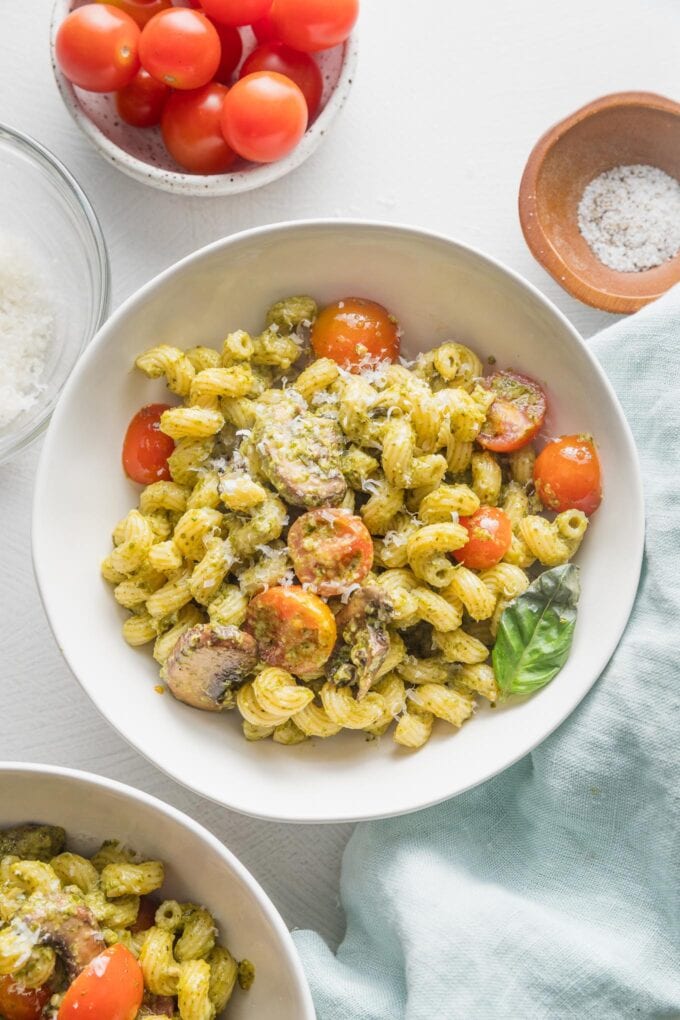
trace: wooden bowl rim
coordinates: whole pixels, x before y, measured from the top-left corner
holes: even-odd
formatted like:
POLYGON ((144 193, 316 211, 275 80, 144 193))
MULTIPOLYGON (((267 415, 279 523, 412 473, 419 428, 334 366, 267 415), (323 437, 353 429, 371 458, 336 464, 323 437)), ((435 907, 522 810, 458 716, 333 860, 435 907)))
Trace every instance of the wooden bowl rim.
MULTIPOLYGON (((680 103, 656 93, 641 91, 627 91, 605 95, 586 104, 552 126, 539 138, 530 154, 521 179, 518 198, 520 224, 527 244, 535 258, 567 292, 588 305, 610 312, 623 313, 635 312, 667 291, 674 281, 661 288, 656 286, 646 294, 628 294, 622 285, 626 276, 611 269, 612 283, 609 289, 605 290, 590 283, 575 272, 554 247, 542 224, 538 214, 537 185, 540 170, 547 155, 558 141, 578 124, 591 117, 611 109, 627 107, 638 107, 651 111, 668 113, 680 119, 680 103)), ((677 277, 680 281, 680 258, 679 254, 677 277)), ((639 279, 640 274, 633 274, 639 279)))

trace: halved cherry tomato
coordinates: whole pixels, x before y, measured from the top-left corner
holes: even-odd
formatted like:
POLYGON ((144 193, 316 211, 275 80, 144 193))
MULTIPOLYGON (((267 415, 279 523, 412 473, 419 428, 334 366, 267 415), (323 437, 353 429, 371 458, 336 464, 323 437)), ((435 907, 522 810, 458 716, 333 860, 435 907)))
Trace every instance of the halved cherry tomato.
POLYGON ((273 587, 256 595, 249 604, 244 628, 255 638, 260 658, 271 665, 280 667, 303 678, 314 674, 325 664, 333 649, 337 635, 335 619, 329 607, 316 595, 297 586, 285 587, 273 587))
POLYGON ((271 42, 277 39, 276 31, 270 15, 265 16, 252 23, 251 28, 259 43, 271 42))
POLYGON ((152 404, 144 407, 132 418, 126 432, 123 447, 123 466, 126 473, 133 481, 146 485, 159 480, 172 480, 167 458, 172 454, 175 445, 173 440, 158 429, 161 415, 170 406, 163 404, 152 404))
POLYGON ((273 0, 201 0, 201 5, 206 14, 210 17, 225 24, 237 26, 248 25, 267 15, 273 0))
POLYGON ((122 89, 116 93, 116 108, 122 120, 129 125, 142 128, 158 125, 166 101, 170 94, 170 87, 152 77, 144 68, 140 68, 135 77, 122 89))
POLYGON ((360 518, 340 508, 318 508, 305 513, 294 522, 288 533, 288 546, 295 571, 301 583, 307 583, 319 594, 325 597, 339 595, 350 586, 361 582, 371 569, 373 558, 373 545, 370 533, 360 518))
POLYGON ((222 117, 222 131, 229 146, 245 159, 261 163, 272 162, 285 156, 298 144, 305 132, 308 121, 308 108, 300 88, 286 76, 272 72, 264 71, 248 75, 235 83, 225 100, 222 117))
POLYGON ((196 90, 172 93, 162 113, 161 128, 164 142, 169 152, 180 165, 190 172, 204 174, 222 173, 232 165, 237 157, 225 140, 221 128, 221 120, 224 101, 228 93, 227 86, 214 82, 196 90))
POLYGON ((141 1005, 144 991, 144 981, 141 967, 131 952, 121 943, 117 943, 98 955, 84 968, 67 989, 58 1012, 58 1020, 134 1020, 141 1005))
POLYGON ((395 361, 399 353, 399 339, 397 325, 393 318, 383 306, 373 301, 361 298, 348 297, 324 308, 319 314, 312 327, 311 342, 317 358, 329 357, 348 369, 358 365, 368 356, 395 361))
POLYGON ((525 375, 508 371, 499 371, 481 382, 497 395, 489 410, 484 428, 477 438, 478 443, 484 448, 497 452, 510 452, 518 449, 525 445, 534 437, 541 427, 545 418, 547 404, 545 395, 539 384, 525 375))
POLYGON ((570 509, 578 509, 589 515, 593 514, 600 504, 602 497, 601 468, 599 459, 592 437, 587 435, 568 435, 552 441, 546 445, 537 458, 534 467, 534 479, 538 495, 544 505, 550 509, 559 512, 570 509))
POLYGON ((140 903, 137 917, 134 923, 130 927, 131 933, 138 933, 147 930, 155 924, 155 915, 159 905, 159 901, 152 897, 143 894, 140 898, 140 903))
POLYGON ((0 1015, 7 1020, 40 1020, 43 1009, 54 992, 47 984, 35 989, 28 989, 17 983, 13 975, 6 975, 0 978, 0 1015))
POLYGON ((190 9, 173 8, 159 12, 143 29, 139 43, 139 55, 143 66, 155 78, 176 89, 196 89, 208 83, 213 77, 219 67, 221 53, 219 36, 214 26, 203 13, 190 9))
POLYGON ((453 552, 454 558, 471 570, 485 570, 498 564, 510 547, 512 536, 512 525, 509 517, 501 508, 482 506, 475 513, 468 517, 461 517, 459 523, 468 530, 469 538, 465 546, 453 552))
POLYGON ((359 0, 274 0, 271 10, 271 17, 278 38, 295 49, 307 52, 317 51, 333 47, 344 41, 350 34, 358 17, 359 7, 359 0))
POLYGON ((140 29, 134 20, 127 14, 113 6, 101 3, 90 3, 71 12, 60 25, 56 38, 55 51, 57 61, 65 76, 74 84, 86 90, 96 92, 112 92, 124 87, 135 75, 139 67, 139 57, 140 29))
POLYGON ((318 64, 310 55, 296 51, 280 42, 270 42, 255 49, 245 60, 239 74, 239 78, 258 71, 273 71, 286 76, 296 83, 301 90, 307 103, 310 121, 316 114, 320 105, 323 88, 323 80, 318 64))
POLYGON ((231 83, 232 76, 242 57, 243 47, 242 38, 238 28, 212 21, 220 39, 221 49, 220 63, 214 77, 217 82, 227 85, 231 83))
POLYGON ((103 3, 109 3, 125 12, 142 28, 146 25, 151 18, 162 10, 167 9, 171 6, 171 0, 96 0, 96 2, 103 3))

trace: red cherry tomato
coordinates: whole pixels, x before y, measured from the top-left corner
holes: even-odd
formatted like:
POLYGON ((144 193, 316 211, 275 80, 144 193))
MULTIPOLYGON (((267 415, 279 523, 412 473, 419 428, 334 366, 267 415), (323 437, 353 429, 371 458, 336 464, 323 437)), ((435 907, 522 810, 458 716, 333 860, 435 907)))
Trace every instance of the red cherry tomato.
POLYGON ((271 8, 272 0, 201 0, 201 5, 206 14, 210 17, 225 24, 236 26, 248 25, 266 16, 271 8))
POLYGON ((382 305, 367 299, 349 297, 328 306, 319 313, 312 328, 311 343, 317 357, 329 357, 348 369, 359 364, 368 356, 395 361, 399 353, 399 340, 396 322, 382 305))
POLYGON ((337 635, 335 619, 327 604, 316 595, 297 586, 285 587, 272 587, 256 595, 249 604, 244 629, 254 637, 260 658, 271 665, 280 667, 302 677, 316 673, 328 659, 334 647, 337 635))
POLYGON ((145 128, 153 126, 159 123, 164 105, 170 93, 170 88, 154 78, 144 69, 140 68, 135 77, 122 89, 116 93, 116 107, 119 115, 124 122, 136 127, 145 128))
POLYGON ((525 445, 534 437, 541 427, 545 418, 547 403, 543 390, 533 379, 518 373, 507 371, 499 371, 481 382, 497 395, 488 412, 485 425, 477 440, 482 447, 497 452, 510 452, 518 449, 525 445))
POLYGON ((277 37, 275 28, 270 15, 267 15, 252 23, 251 28, 259 43, 275 41, 277 37))
POLYGON ((602 497, 601 468, 599 459, 592 437, 585 435, 568 435, 555 440, 547 444, 537 458, 534 467, 534 479, 538 495, 544 505, 550 509, 559 512, 570 509, 578 509, 589 515, 593 514, 600 504, 602 497))
POLYGON ((453 552, 453 556, 466 567, 475 570, 485 570, 496 565, 509 550, 512 538, 512 525, 509 517, 501 508, 483 506, 469 517, 461 517, 459 523, 468 530, 469 538, 465 546, 453 552))
POLYGON ((138 51, 140 39, 140 28, 129 15, 111 5, 100 3, 90 3, 70 13, 61 24, 57 33, 55 47, 56 59, 65 76, 75 85, 92 92, 106 92, 115 91, 125 86, 135 75, 139 67, 138 51))
POLYGON ((350 34, 358 17, 359 7, 359 0, 274 0, 271 10, 271 17, 277 38, 295 49, 307 52, 318 51, 333 47, 344 41, 350 34))
POLYGON ((133 481, 146 485, 159 480, 172 480, 167 461, 174 449, 174 441, 159 430, 160 415, 170 406, 165 404, 152 404, 144 407, 132 418, 126 432, 123 447, 123 466, 126 473, 133 481))
POLYGON ((231 84, 232 76, 241 59, 243 51, 243 44, 241 35, 237 27, 212 22, 219 36, 221 47, 221 54, 220 63, 214 77, 217 82, 227 85, 231 84))
POLYGON ((58 1012, 58 1020, 134 1020, 141 1004, 144 991, 144 981, 141 967, 133 955, 122 943, 118 943, 98 955, 84 968, 67 989, 58 1012))
POLYGON ((195 89, 207 84, 213 77, 219 66, 221 54, 219 36, 214 26, 203 13, 189 9, 172 8, 161 12, 151 19, 142 32, 139 44, 139 55, 143 66, 153 77, 177 89, 195 89))
POLYGON ((7 1020, 41 1020, 43 1008, 49 1000, 53 992, 49 985, 44 985, 36 989, 28 989, 17 983, 12 975, 0 976, 0 1015, 7 1020))
POLYGON ((308 119, 308 111, 304 96, 298 86, 287 77, 273 72, 258 72, 241 79, 232 87, 224 102, 222 121, 222 128, 226 141, 239 155, 254 162, 267 163, 284 157, 297 145, 306 130, 308 119))
POLYGON ((239 75, 240 78, 259 71, 272 71, 284 75, 296 83, 301 90, 307 103, 310 121, 314 118, 320 105, 323 88, 323 79, 318 65, 310 55, 296 51, 280 42, 270 42, 260 46, 251 53, 244 62, 239 75))
POLYGON ((103 3, 107 2, 123 11, 131 17, 142 29, 154 15, 171 6, 171 0, 96 0, 96 2, 103 3))
POLYGON ((228 90, 226 86, 214 82, 196 90, 172 93, 162 113, 161 129, 164 142, 172 157, 188 172, 200 174, 213 174, 225 172, 236 160, 236 154, 226 141, 222 132, 221 121, 223 106, 228 90))
POLYGON ((289 529, 287 542, 297 578, 304 584, 308 583, 319 595, 326 597, 340 595, 350 586, 361 582, 370 571, 373 560, 373 544, 371 535, 361 519, 342 509, 320 508, 302 514, 289 529))

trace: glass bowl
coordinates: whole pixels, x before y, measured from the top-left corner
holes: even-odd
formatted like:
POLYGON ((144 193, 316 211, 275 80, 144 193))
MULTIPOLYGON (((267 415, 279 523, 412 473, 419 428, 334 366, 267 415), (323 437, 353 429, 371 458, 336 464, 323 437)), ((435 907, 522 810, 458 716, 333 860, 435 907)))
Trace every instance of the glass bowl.
POLYGON ((40 382, 40 393, 32 406, 0 429, 0 463, 30 444, 45 428, 61 391, 79 356, 106 318, 109 306, 110 284, 109 262, 101 228, 90 202, 70 172, 42 145, 22 133, 0 124, 0 241, 12 241, 25 248, 45 284, 45 294, 54 316, 54 333, 40 382))

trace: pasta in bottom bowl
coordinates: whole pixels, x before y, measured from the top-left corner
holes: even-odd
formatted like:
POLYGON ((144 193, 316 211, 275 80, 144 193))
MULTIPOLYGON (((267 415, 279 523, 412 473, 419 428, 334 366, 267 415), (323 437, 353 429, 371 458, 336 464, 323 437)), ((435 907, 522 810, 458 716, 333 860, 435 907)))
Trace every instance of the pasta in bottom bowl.
MULTIPOLYGON (((644 533, 637 461, 629 430, 607 381, 579 338, 553 307, 513 274, 486 257, 448 240, 409 229, 351 222, 288 224, 238 235, 197 253, 147 286, 114 315, 80 365, 49 432, 35 491, 34 566, 50 620, 68 661, 96 704, 119 731, 177 780, 230 807, 269 818, 321 821, 395 814, 427 805, 476 784, 522 756, 566 717, 599 674, 619 638, 634 598, 644 533), (210 470, 199 494, 181 478, 193 452, 210 440, 210 457, 214 456, 212 437, 222 426, 224 401, 233 414, 240 400, 252 397, 214 393, 223 380, 224 339, 243 329, 267 356, 267 328, 263 329, 264 312, 287 294, 312 294, 322 310, 344 294, 375 300, 395 315, 402 330, 402 356, 409 361, 438 349, 440 366, 450 372, 452 347, 490 356, 513 376, 530 376, 546 388, 549 409, 543 436, 595 435, 606 493, 578 554, 582 592, 571 655, 557 678, 533 696, 509 707, 479 708, 472 721, 455 732, 443 722, 416 756, 387 737, 367 740, 343 731, 329 740, 316 737, 283 747, 272 739, 244 741, 237 713, 189 711, 158 684, 157 665, 141 642, 161 638, 160 659, 176 646, 177 631, 163 648, 163 634, 154 634, 144 611, 153 622, 190 608, 194 626, 206 626, 211 602, 196 601, 190 577, 204 558, 192 544, 212 531, 211 539, 249 541, 218 492, 219 504, 187 508, 193 513, 179 525, 188 509, 151 508, 162 489, 151 489, 150 502, 127 518, 140 493, 120 469, 120 441, 133 415, 149 404, 174 404, 167 416, 168 440, 180 451, 173 460, 180 499, 212 500, 210 470), (150 537, 135 515, 155 518, 153 570, 176 564, 179 604, 166 615, 164 584, 152 576, 135 593, 125 554, 150 537), (107 532, 115 523, 110 579, 131 607, 133 624, 126 625, 136 647, 126 645, 119 632, 130 610, 113 610, 109 585, 97 575, 107 532), (203 436, 180 434, 200 418, 203 436), (188 407, 177 406, 188 380, 188 407)), ((438 588, 425 575, 441 550, 427 548, 429 526, 451 538, 463 483, 491 509, 496 459, 476 450, 476 480, 452 477, 467 440, 428 451, 424 442, 414 443, 414 456, 430 470, 444 457, 450 474, 437 494, 406 490, 419 496, 427 522, 411 537, 411 563, 401 566, 387 564, 395 531, 400 555, 399 527, 382 535, 374 528, 375 580, 395 570, 396 596, 404 613, 416 581, 418 612, 439 622, 455 676, 443 676, 464 707, 471 680, 493 694, 485 662, 463 662, 436 613, 438 588)), ((298 739, 281 706, 289 682, 285 662, 258 667, 241 698, 251 726, 273 731, 282 726, 278 739, 298 739)), ((550 583, 584 527, 580 513, 565 518, 558 536, 550 519, 506 503, 506 516, 517 517, 511 539, 541 545, 550 583)), ((281 440, 296 443, 274 404, 260 419, 270 481, 252 478, 265 491, 268 510, 261 516, 270 530, 284 525, 286 498, 279 486, 298 485, 299 477, 285 477, 275 453, 281 440)), ((442 649, 416 657, 431 673, 401 677, 422 734, 435 702, 418 706, 417 699, 441 696, 442 649)), ((374 450, 355 442, 358 471, 365 455, 378 461, 377 488, 405 469, 399 459, 406 415, 391 412, 388 446, 374 450)), ((467 654, 485 644, 488 617, 462 604, 467 654)), ((218 585, 228 614, 243 612, 241 578, 232 571, 218 585)), ((194 579, 194 592, 211 595, 222 548, 216 540, 213 556, 194 579)), ((261 620, 281 614, 280 604, 245 624, 261 662, 267 636, 261 620)), ((525 585, 516 569, 488 578, 486 601, 497 603, 501 585, 525 585)), ((327 691, 325 713, 347 709, 347 687, 327 691)), ((192 698, 190 675, 177 661, 174 676, 176 690, 192 698)), ((361 494, 351 515, 367 525, 365 508, 374 494, 361 494)), ((426 384, 434 400, 440 388, 419 377, 415 366, 391 366, 426 384)), ((503 454, 502 484, 513 483, 511 454, 503 454)), ((307 422, 317 442, 333 425, 307 422)), ((236 478, 232 499, 254 498, 236 478)), ((529 469, 518 454, 513 468, 519 479, 529 469)), ((369 691, 362 700, 376 706, 385 693, 369 691)), ((338 483, 330 463, 322 482, 332 487, 338 483)), ((239 432, 253 427, 244 419, 229 423, 239 432)), ((413 506, 400 509, 406 533, 413 506)), ((288 535, 273 536, 258 545, 281 544, 288 535)), ((566 572, 557 585, 563 593, 572 584, 566 572)), ((528 599, 547 598, 545 589, 526 592, 528 599)), ((484 396, 473 387, 459 401, 484 396)), ((247 639, 233 654, 249 656, 247 639)), ((402 690, 395 683, 393 710, 402 690)), ((296 681, 292 696, 305 688, 296 681)))
POLYGON ((0 1011, 5 1020, 38 1020, 44 1016, 70 1020, 104 1002, 116 1015, 177 1017, 181 1020, 204 1020, 275 1015, 290 1020, 313 1018, 314 1012, 293 944, 277 912, 254 880, 221 844, 197 823, 153 798, 100 777, 44 766, 1 764, 0 779, 3 794, 0 815, 0 1011), (239 956, 239 960, 227 949, 226 940, 239 956))

